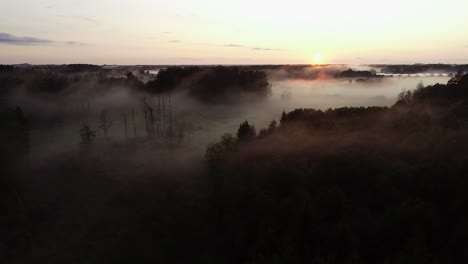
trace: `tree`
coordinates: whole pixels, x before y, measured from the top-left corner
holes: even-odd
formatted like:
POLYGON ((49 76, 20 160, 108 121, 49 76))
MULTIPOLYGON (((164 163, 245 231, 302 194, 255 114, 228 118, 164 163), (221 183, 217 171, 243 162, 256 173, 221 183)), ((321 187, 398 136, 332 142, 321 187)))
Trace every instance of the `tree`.
POLYGON ((417 84, 416 89, 419 90, 426 88, 425 87, 423 82, 421 81, 417 84))
POLYGON ((92 142, 96 136, 96 134, 95 132, 87 122, 82 122, 81 125, 80 134, 82 141, 82 143, 87 144, 93 143, 92 142))
POLYGON ((268 131, 268 132, 272 132, 276 130, 277 126, 277 122, 275 120, 271 120, 273 121, 269 124, 268 131))
POLYGON ((241 123, 237 133, 237 137, 238 141, 248 141, 256 137, 256 131, 254 126, 249 124, 248 121, 244 121, 246 122, 241 123))
POLYGON ((154 126, 155 128, 155 122, 153 110, 151 106, 148 103, 146 99, 146 97, 145 96, 142 100, 142 110, 144 114, 145 123, 147 135, 147 137, 150 137, 154 135, 154 130, 155 132, 154 126))
POLYGON ((228 133, 226 133, 221 137, 221 141, 217 143, 210 145, 207 149, 205 153, 205 158, 208 163, 212 166, 216 166, 219 165, 220 161, 222 161, 226 154, 231 153, 237 150, 237 144, 236 140, 232 134, 228 133))
POLYGON ((398 94, 398 96, 396 104, 399 105, 407 105, 411 103, 413 98, 413 92, 409 90, 405 90, 398 94))
POLYGON ((283 110, 281 116, 280 122, 282 123, 286 121, 286 114, 285 110, 283 110))
POLYGON ((258 136, 260 138, 265 138, 268 134, 268 133, 267 129, 263 128, 261 129, 260 130, 258 136))
POLYGON ((131 72, 127 72, 126 75, 127 79, 131 80, 136 78, 136 76, 131 72))
POLYGON ((454 76, 448 81, 448 85, 455 85, 459 83, 463 76, 463 71, 461 70, 459 70, 455 76, 454 76))
POLYGON ((112 125, 112 120, 109 119, 108 114, 106 110, 102 110, 100 114, 100 122, 99 127, 103 132, 105 140, 106 138, 107 140, 108 132, 108 131, 112 125))

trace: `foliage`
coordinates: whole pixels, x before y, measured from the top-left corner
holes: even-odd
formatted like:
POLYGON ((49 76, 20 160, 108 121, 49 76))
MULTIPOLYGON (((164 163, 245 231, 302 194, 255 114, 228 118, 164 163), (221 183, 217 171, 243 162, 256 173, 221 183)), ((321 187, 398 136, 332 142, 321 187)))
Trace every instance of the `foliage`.
MULTIPOLYGON (((466 215, 460 211, 468 206, 468 197, 463 190, 468 184, 466 174, 468 161, 467 126, 447 126, 447 120, 462 123, 468 121, 466 106, 468 95, 455 97, 451 94, 462 95, 467 87, 464 76, 457 81, 439 87, 418 85, 417 91, 403 94, 400 101, 391 108, 342 108, 324 111, 309 109, 299 109, 283 114, 279 128, 267 135, 265 131, 245 145, 240 144, 236 152, 227 152, 217 160, 212 181, 223 181, 215 185, 221 224, 221 235, 225 243, 223 255, 239 262, 262 263, 266 262, 331 263, 430 263, 465 262, 468 258, 461 248, 467 246, 468 237, 459 233, 466 229, 466 215)), ((251 127, 245 121, 240 127, 251 127)))
POLYGON ((351 69, 349 69, 347 70, 342 72, 337 76, 340 78, 369 78, 376 77, 376 76, 375 72, 369 71, 355 71, 351 69))
POLYGON ((226 133, 221 137, 221 141, 218 143, 213 144, 207 147, 207 149, 205 153, 205 159, 208 163, 212 165, 216 165, 218 163, 222 160, 224 155, 227 155, 233 152, 237 149, 237 142, 235 138, 230 133, 226 133))
MULTIPOLYGON (((1 167, 1 180, 0 259, 5 263, 199 263, 466 263, 468 242, 468 177, 468 126, 468 85, 466 75, 447 85, 420 86, 406 98, 404 104, 398 103, 391 107, 351 107, 325 110, 299 109, 283 113, 279 123, 273 122, 257 136, 253 124, 246 121, 239 125, 238 135, 225 134, 220 141, 209 146, 205 153, 206 168, 198 164, 185 168, 181 162, 188 154, 187 148, 169 148, 168 152, 158 152, 165 146, 144 140, 127 141, 93 148, 86 155, 71 151, 46 162, 33 162, 36 156, 28 153, 28 115, 17 108, 2 112, 2 152, 7 157, 1 167), (32 166, 26 168, 20 160, 28 156, 32 166), (15 181, 3 181, 6 174, 15 181), (175 168, 170 172, 168 162, 175 168)), ((94 139, 95 133, 88 123, 82 123, 82 139, 94 139)))
POLYGON ((172 67, 159 71, 155 80, 151 81, 146 84, 146 90, 155 93, 162 93, 178 89, 187 90, 191 96, 205 102, 214 102, 217 100, 223 100, 238 99, 245 94, 254 95, 261 97, 269 96, 271 92, 271 86, 265 73, 261 71, 251 70, 244 70, 239 67, 227 67, 219 66, 217 67, 172 67))
POLYGON ((106 110, 102 110, 99 117, 99 128, 103 131, 104 137, 105 138, 109 137, 108 136, 108 132, 109 130, 112 126, 113 121, 109 118, 108 113, 106 110))
POLYGON ((246 122, 241 123, 239 128, 237 132, 237 140, 240 142, 245 142, 254 139, 256 135, 256 131, 254 126, 249 124, 248 121, 244 121, 246 122))
POLYGON ((83 144, 88 144, 92 143, 96 136, 96 133, 87 122, 82 122, 81 124, 80 133, 81 139, 83 144))
POLYGON ((436 71, 439 72, 443 71, 444 72, 448 72, 468 71, 468 64, 460 64, 456 65, 450 64, 413 64, 411 65, 405 64, 403 65, 370 65, 376 67, 381 68, 381 72, 387 73, 400 74, 415 74, 419 73, 436 71))

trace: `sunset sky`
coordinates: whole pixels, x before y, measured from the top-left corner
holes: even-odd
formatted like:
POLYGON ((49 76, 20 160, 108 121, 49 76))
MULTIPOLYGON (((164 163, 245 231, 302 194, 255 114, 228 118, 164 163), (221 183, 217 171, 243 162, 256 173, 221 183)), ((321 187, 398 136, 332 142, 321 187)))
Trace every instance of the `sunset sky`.
POLYGON ((248 0, 227 1, 213 0, 188 0, 166 1, 144 0, 0 0, 0 63, 62 64, 66 63, 121 64, 264 64, 313 63, 319 53, 322 63, 351 63, 355 64, 378 63, 468 63, 468 28, 467 24, 468 0, 425 1, 413 0, 372 1, 368 0, 325 1, 295 0, 284 1, 248 0))

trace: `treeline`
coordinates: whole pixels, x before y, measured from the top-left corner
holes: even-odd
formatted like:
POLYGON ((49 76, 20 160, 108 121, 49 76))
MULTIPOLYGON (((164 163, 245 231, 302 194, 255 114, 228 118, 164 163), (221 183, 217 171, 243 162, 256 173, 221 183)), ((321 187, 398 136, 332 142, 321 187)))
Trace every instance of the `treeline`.
POLYGON ((188 90, 190 95, 204 102, 211 102, 219 100, 237 100, 244 95, 265 97, 271 93, 271 85, 268 81, 267 76, 263 71, 249 70, 245 70, 240 67, 228 67, 218 66, 216 67, 172 67, 165 69, 159 71, 156 79, 147 83, 145 89, 150 92, 157 93, 163 93, 168 91, 181 90, 188 90))
MULTIPOLYGON (((187 163, 189 150, 178 144, 168 147, 157 140, 125 140, 61 155, 51 160, 34 163, 36 157, 29 157, 32 167, 23 166, 22 160, 28 156, 28 122, 22 110, 13 108, 1 112, 2 165, 0 169, 0 202, 2 213, 0 219, 0 263, 29 263, 33 262, 66 263, 373 263, 466 263, 468 243, 468 153, 467 76, 459 74, 446 85, 420 86, 414 91, 402 93, 393 107, 342 108, 325 110, 299 109, 283 114, 279 120, 273 120, 268 127, 259 129, 247 121, 241 123, 235 134, 227 134, 206 149, 204 165, 187 163)), ((151 104, 142 100, 138 114, 144 117, 144 135, 139 130, 138 137, 158 135, 159 101, 151 104)), ((90 140, 100 128, 106 135, 112 120, 110 113, 101 112, 98 125, 74 134, 90 140)), ((126 120, 121 129, 135 139, 133 115, 128 112, 114 114, 126 120)), ((161 132, 171 126, 171 110, 167 104, 169 123, 161 126, 161 132)))
POLYGON ((414 64, 408 65, 404 64, 402 65, 369 65, 377 68, 381 68, 381 73, 400 74, 412 74, 428 72, 434 71, 438 72, 455 73, 459 71, 468 72, 468 65, 440 64, 414 64))
POLYGON ((220 254, 238 262, 257 263, 443 263, 467 262, 468 255, 464 249, 468 247, 468 196, 466 192, 468 185, 468 126, 468 76, 457 75, 445 85, 421 86, 415 91, 402 93, 397 103, 390 108, 342 108, 324 111, 309 109, 299 109, 283 114, 278 127, 275 122, 257 136, 254 126, 246 121, 240 125, 237 135, 225 134, 219 142, 208 147, 205 157, 210 168, 217 220, 218 239, 224 243, 220 254))
POLYGON ((376 75, 375 71, 357 71, 350 69, 347 70, 342 72, 338 75, 336 76, 339 78, 369 78, 376 77, 376 75))
POLYGON ((144 84, 132 75, 130 76, 115 77, 109 76, 104 72, 89 72, 83 69, 74 71, 74 73, 84 73, 79 75, 73 74, 70 72, 63 73, 52 71, 46 71, 30 69, 26 70, 19 70, 15 69, 11 71, 0 72, 0 94, 6 96, 14 92, 22 89, 35 95, 53 95, 65 92, 80 92, 80 89, 86 89, 93 85, 92 89, 96 92, 104 91, 110 88, 118 86, 132 90, 141 90, 144 84))
MULTIPOLYGON (((50 95, 61 93, 69 89, 74 92, 83 87, 93 86, 92 90, 99 92, 114 87, 128 88, 132 91, 158 94, 176 91, 186 91, 191 96, 203 102, 211 102, 231 100, 233 101, 245 99, 245 97, 265 97, 271 93, 271 85, 268 81, 267 75, 262 71, 244 69, 240 67, 170 67, 160 70, 155 78, 145 84, 131 71, 119 76, 114 76, 112 71, 104 69, 97 65, 74 64, 57 67, 47 68, 39 68, 17 69, 12 66, 1 66, 0 71, 0 94, 5 95, 10 93, 16 88, 24 88, 28 91, 39 95, 43 94, 50 95)), ((148 72, 138 70, 138 75, 151 76, 148 72)))

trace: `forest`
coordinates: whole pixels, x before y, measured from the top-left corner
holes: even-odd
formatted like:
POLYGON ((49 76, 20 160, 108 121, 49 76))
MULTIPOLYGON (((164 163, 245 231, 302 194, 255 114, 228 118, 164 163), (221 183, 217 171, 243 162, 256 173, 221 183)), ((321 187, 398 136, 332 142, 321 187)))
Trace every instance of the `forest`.
POLYGON ((275 96, 287 100, 287 94, 275 95, 272 85, 278 80, 315 80, 344 78, 340 84, 363 77, 372 77, 374 69, 350 69, 346 66, 317 68, 302 66, 229 67, 223 66, 162 67, 153 75, 148 67, 107 69, 92 65, 65 65, 20 68, 11 66, 0 66, 1 125, 0 176, 0 263, 331 263, 465 263, 468 259, 468 177, 468 75, 459 71, 445 84, 419 84, 411 89, 402 91, 391 105, 343 106, 323 109, 315 108, 274 109, 270 119, 258 124, 248 117, 259 113, 266 101, 275 96), (53 151, 53 144, 38 144, 51 136, 52 132, 65 135, 67 144, 53 151), (235 125, 225 125, 227 116, 235 125))

